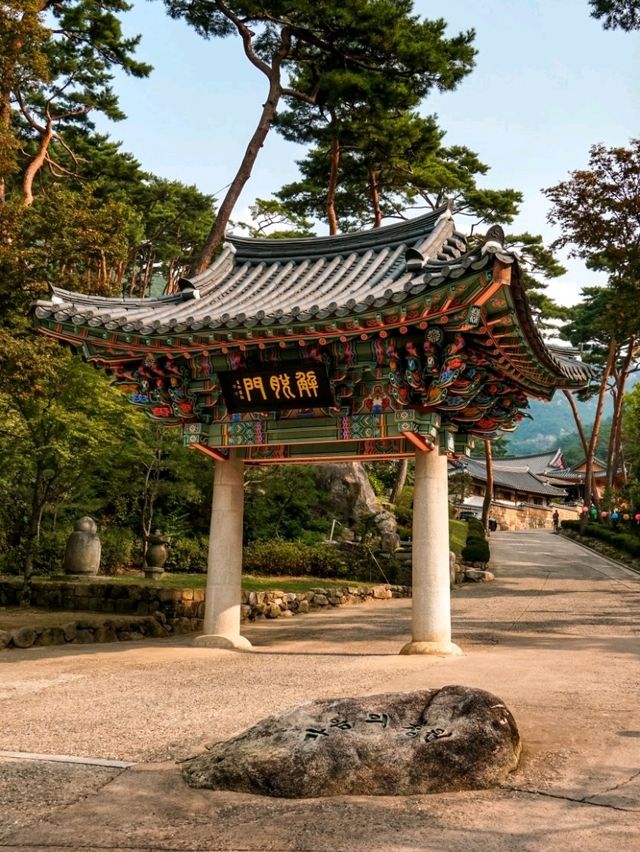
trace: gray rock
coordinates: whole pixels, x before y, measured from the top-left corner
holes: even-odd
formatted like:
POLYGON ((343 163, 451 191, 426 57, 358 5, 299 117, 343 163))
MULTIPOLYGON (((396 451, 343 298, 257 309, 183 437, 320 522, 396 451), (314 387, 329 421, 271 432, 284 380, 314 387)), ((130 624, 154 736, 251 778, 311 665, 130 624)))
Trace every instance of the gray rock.
POLYGON ((14 646, 20 648, 27 648, 32 646, 36 639, 37 633, 33 628, 27 626, 18 628, 11 632, 14 646))
POLYGON ((96 642, 93 630, 89 629, 79 629, 78 628, 74 642, 81 644, 90 644, 96 642))
POLYGON ((60 644, 64 644, 65 641, 63 629, 59 627, 53 627, 49 628, 43 628, 42 631, 38 637, 35 644, 42 646, 47 646, 60 644))
POLYGON ((65 640, 69 642, 73 642, 76 638, 78 630, 76 622, 69 622, 62 627, 63 631, 65 640))
POLYGON ((0 649, 6 647, 10 643, 11 639, 11 635, 8 631, 0 630, 0 649))
POLYGON ((372 588, 372 595, 374 599, 391 599, 392 595, 391 591, 385 586, 376 586, 372 588))
POLYGON ((370 517, 377 527, 381 542, 381 547, 384 552, 393 553, 398 546, 397 523, 395 516, 382 506, 374 492, 364 467, 360 462, 324 464, 318 469, 321 483, 330 496, 331 503, 335 506, 338 515, 349 519, 351 524, 355 524, 370 517))
POLYGON ((464 573, 464 578, 469 581, 474 582, 489 582, 495 580, 495 575, 490 571, 477 568, 467 568, 464 573))
POLYGON ((440 689, 332 700, 318 700, 266 719, 231 740, 220 743, 188 763, 183 771, 187 783, 193 787, 230 790, 278 797, 299 798, 344 795, 407 795, 486 788, 500 783, 517 767, 521 746, 517 725, 502 700, 484 691, 460 686, 447 686, 440 689))
POLYGON ((456 561, 456 556, 454 552, 450 550, 449 555, 449 562, 450 584, 452 585, 456 584, 458 571, 456 561))

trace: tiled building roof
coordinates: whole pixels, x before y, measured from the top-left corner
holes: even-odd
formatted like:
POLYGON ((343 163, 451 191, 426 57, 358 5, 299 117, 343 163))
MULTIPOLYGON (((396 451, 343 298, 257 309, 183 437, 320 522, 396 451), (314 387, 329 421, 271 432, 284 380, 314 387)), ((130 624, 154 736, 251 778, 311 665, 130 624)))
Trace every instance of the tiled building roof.
MULTIPOLYGON (((508 467, 503 465, 494 468, 493 475, 494 487, 501 487, 517 492, 550 497, 565 497, 567 492, 544 482, 538 477, 525 465, 508 467)), ((482 482, 486 482, 487 474, 485 461, 469 458, 452 464, 452 470, 458 471, 463 470, 468 472, 473 478, 482 482)))

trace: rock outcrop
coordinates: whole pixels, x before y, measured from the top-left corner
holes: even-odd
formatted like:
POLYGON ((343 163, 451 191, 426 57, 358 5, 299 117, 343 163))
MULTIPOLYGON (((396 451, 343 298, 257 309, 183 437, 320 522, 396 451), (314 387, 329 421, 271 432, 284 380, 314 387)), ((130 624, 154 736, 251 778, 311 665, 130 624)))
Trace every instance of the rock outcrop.
POLYGON ((398 546, 397 522, 395 516, 382 505, 374 492, 362 463, 352 462, 350 463, 326 464, 318 467, 318 474, 340 516, 349 518, 353 525, 371 516, 380 536, 381 548, 384 552, 393 553, 398 546))

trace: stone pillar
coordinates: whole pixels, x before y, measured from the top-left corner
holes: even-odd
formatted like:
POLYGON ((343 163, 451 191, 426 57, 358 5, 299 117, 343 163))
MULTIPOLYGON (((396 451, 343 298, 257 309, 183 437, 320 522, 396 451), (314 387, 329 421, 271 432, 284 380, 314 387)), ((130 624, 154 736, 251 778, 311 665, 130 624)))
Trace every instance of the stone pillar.
POLYGON ((197 646, 244 650, 251 648, 250 642, 240 634, 241 590, 243 515, 244 504, 243 459, 236 456, 235 451, 231 451, 230 459, 215 462, 215 470, 209 544, 204 625, 204 633, 193 641, 197 646))
POLYGON ((412 640, 401 649, 400 654, 423 654, 450 655, 462 653, 459 647, 451 642, 448 498, 447 458, 435 449, 429 452, 416 451, 416 460, 413 511, 412 616, 412 640))

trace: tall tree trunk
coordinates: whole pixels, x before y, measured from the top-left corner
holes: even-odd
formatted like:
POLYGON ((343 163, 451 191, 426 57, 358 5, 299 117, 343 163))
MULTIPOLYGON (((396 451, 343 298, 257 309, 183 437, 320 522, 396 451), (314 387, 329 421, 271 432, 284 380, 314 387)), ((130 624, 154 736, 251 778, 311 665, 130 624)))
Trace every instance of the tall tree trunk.
POLYGON ((576 426, 586 459, 588 451, 588 443, 581 419, 573 394, 567 389, 563 389, 563 393, 567 400, 571 408, 576 426))
POLYGON ((631 337, 628 342, 625 356, 615 378, 615 394, 607 461, 607 478, 606 482, 608 490, 612 488, 620 464, 622 429, 622 416, 625 387, 634 353, 635 343, 635 338, 631 337))
POLYGON ((20 605, 28 607, 31 603, 35 553, 39 529, 39 523, 42 511, 42 502, 41 494, 43 490, 43 472, 37 467, 31 498, 31 508, 27 526, 23 576, 23 585, 20 596, 20 605))
POLYGON ((368 174, 370 189, 370 194, 374 219, 373 227, 380 227, 382 220, 382 216, 380 206, 380 201, 378 185, 376 173, 373 169, 370 169, 368 174))
POLYGON ((264 143, 275 117, 279 101, 282 94, 279 66, 271 75, 268 96, 261 113, 260 119, 247 147, 239 168, 218 210, 214 224, 200 253, 197 257, 191 269, 191 275, 201 274, 211 263, 218 247, 223 241, 228 223, 236 203, 245 185, 249 179, 259 152, 264 143))
POLYGON ((53 137, 53 119, 48 115, 46 125, 41 134, 38 150, 25 172, 23 179, 23 202, 24 206, 31 206, 34 200, 33 191, 33 181, 45 162, 50 144, 53 137))
POLYGON ((327 219, 329 227, 329 234, 334 235, 338 233, 338 224, 335 201, 338 182, 338 175, 341 153, 339 138, 335 137, 332 140, 329 175, 326 206, 327 219))
POLYGON ((486 532, 488 529, 488 523, 494 488, 493 481, 493 466, 492 445, 490 440, 484 440, 485 459, 486 467, 486 488, 482 508, 482 523, 486 532))
MULTIPOLYGON (((5 138, 5 144, 8 144, 11 122, 11 113, 10 92, 3 90, 0 94, 0 127, 5 138)), ((6 175, 0 175, 0 206, 4 206, 6 202, 6 175)))
MULTIPOLYGON (((600 431, 605 398, 609 378, 614 364, 617 352, 617 341, 612 337, 610 341, 607 361, 602 375, 596 410, 586 460, 584 497, 585 505, 589 508, 592 500, 597 506, 598 496, 593 479, 593 470, 595 454, 600 431)), ((581 531, 586 527, 588 513, 584 513, 581 522, 581 531)))
POLYGON ((406 483, 409 459, 407 457, 400 460, 390 498, 391 504, 396 504, 406 483))

